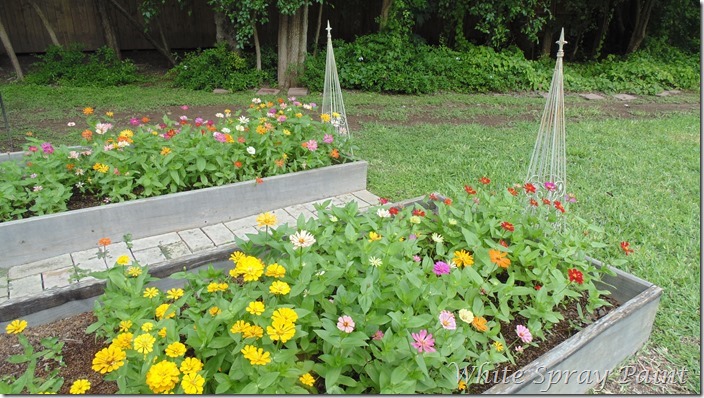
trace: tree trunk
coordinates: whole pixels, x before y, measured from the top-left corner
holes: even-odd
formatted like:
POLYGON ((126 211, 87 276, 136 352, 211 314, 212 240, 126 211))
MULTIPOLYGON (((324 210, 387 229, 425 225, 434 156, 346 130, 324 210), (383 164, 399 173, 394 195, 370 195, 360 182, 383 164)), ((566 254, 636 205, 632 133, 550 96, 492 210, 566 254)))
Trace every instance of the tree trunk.
POLYGON ((235 51, 240 52, 236 41, 234 37, 235 35, 234 29, 232 23, 225 13, 219 11, 215 11, 214 15, 216 31, 216 43, 226 43, 229 49, 235 51))
POLYGON ((277 79, 281 88, 289 88, 284 86, 287 80, 286 77, 286 72, 288 68, 288 34, 289 16, 280 13, 279 17, 278 44, 277 79))
POLYGON ((613 14, 613 9, 608 1, 601 11, 602 13, 599 23, 599 28, 597 36, 596 36, 593 44, 592 59, 596 59, 600 56, 606 37, 608 31, 608 27, 611 21, 613 14))
POLYGON ((303 66, 306 58, 307 52, 307 45, 309 18, 309 9, 308 3, 304 3, 303 10, 299 28, 299 32, 298 37, 299 37, 298 52, 297 63, 299 66, 298 72, 302 74, 303 70, 303 66))
POLYGON ((379 19, 379 29, 380 33, 382 31, 386 28, 388 21, 390 10, 393 3, 393 0, 382 0, 382 4, 381 11, 379 19))
POLYGON ((115 0, 109 0, 112 5, 121 13, 126 17, 129 22, 135 26, 138 30, 155 48, 158 51, 167 58, 170 63, 175 66, 176 62, 171 54, 168 49, 164 48, 150 35, 146 32, 143 24, 138 21, 126 10, 115 0))
POLYGON ((24 78, 22 70, 11 43, 8 36, 4 26, 0 19, 0 41, 2 41, 5 51, 10 58, 12 64, 15 70, 18 80, 23 80, 24 78))
POLYGON ((32 0, 25 0, 27 5, 28 4, 34 9, 45 28, 49 34, 50 38, 52 42, 55 46, 61 46, 58 40, 55 32, 49 21, 39 6, 32 0))
POLYGON ((156 21, 157 28, 162 45, 162 48, 169 54, 171 54, 171 51, 166 39, 163 29, 161 21, 159 20, 159 16, 157 16, 156 21))
POLYGON ((636 2, 636 7, 635 26, 630 39, 626 52, 627 55, 638 50, 644 39, 652 10, 656 0, 644 0, 642 4, 640 0, 636 2))
POLYGON ((553 43, 552 40, 552 29, 547 26, 544 28, 542 40, 541 57, 550 57, 553 43))
POLYGON ((118 43, 116 34, 111 21, 104 2, 103 0, 96 0, 97 9, 99 14, 104 35, 105 40, 108 47, 112 49, 116 55, 118 59, 122 59, 121 54, 120 48, 118 43))
POLYGON ((319 40, 320 33, 322 25, 322 17, 323 13, 324 1, 321 1, 319 8, 316 30, 314 42, 314 47, 313 58, 317 55, 319 40))
POLYGON ((300 8, 291 16, 280 14, 278 38, 278 80, 279 86, 283 89, 287 89, 298 84, 298 77, 302 70, 306 55, 307 47, 308 9, 307 5, 300 8))
POLYGON ((256 69, 260 71, 262 70, 261 61, 261 49, 259 40, 258 35, 257 27, 255 22, 252 23, 252 24, 254 43, 255 47, 256 63, 256 69))

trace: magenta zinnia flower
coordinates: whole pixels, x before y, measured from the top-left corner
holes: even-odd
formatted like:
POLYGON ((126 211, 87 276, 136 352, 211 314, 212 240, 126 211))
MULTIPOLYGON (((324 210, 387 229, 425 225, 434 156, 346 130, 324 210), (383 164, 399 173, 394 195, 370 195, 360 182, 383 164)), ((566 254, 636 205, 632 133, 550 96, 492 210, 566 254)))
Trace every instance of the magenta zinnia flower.
POLYGON ((134 117, 130 119, 130 124, 133 126, 137 126, 141 123, 140 122, 136 117, 135 119, 134 117))
POLYGON ((350 333, 354 330, 355 324, 351 317, 347 316, 348 315, 344 315, 340 317, 339 316, 337 325, 338 329, 346 333, 350 333))
POLYGON ((556 189, 556 185, 554 183, 550 182, 545 182, 544 184, 545 188, 549 191, 554 191, 556 189))
POLYGON ((452 312, 446 310, 442 310, 439 316, 439 320, 443 328, 449 330, 455 330, 456 328, 456 323, 454 315, 452 312))
POLYGON ((434 266, 433 268, 433 272, 437 275, 439 276, 445 274, 449 274, 450 272, 450 268, 448 264, 444 262, 440 261, 437 261, 434 266))
POLYGON ((373 336, 372 337, 373 340, 382 340, 383 336, 384 338, 384 334, 381 330, 377 330, 373 336))
POLYGON ((333 142, 334 141, 334 137, 333 136, 329 134, 325 134, 323 140, 324 143, 329 144, 333 142))
POLYGON ((412 343, 412 346, 417 349, 419 353, 428 352, 434 352, 436 351, 434 347, 435 343, 432 334, 429 334, 425 329, 417 333, 411 333, 415 343, 412 343))
POLYGON ((516 328, 516 333, 519 338, 525 343, 530 343, 532 340, 532 335, 528 328, 522 325, 518 325, 516 328))
POLYGON ((46 142, 45 142, 41 144, 42 151, 47 154, 52 154, 54 151, 54 149, 50 143, 46 142))

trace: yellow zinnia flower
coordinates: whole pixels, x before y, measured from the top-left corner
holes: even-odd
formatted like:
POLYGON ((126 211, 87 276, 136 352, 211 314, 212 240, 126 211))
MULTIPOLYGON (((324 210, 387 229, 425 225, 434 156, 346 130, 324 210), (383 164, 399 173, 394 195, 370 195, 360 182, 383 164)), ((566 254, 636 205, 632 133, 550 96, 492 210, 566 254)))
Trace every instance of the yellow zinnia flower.
POLYGON ((243 338, 261 338, 263 335, 263 330, 260 326, 256 325, 250 325, 249 327, 244 330, 243 331, 243 338))
POLYGON ((176 300, 183 296, 184 294, 184 290, 180 288, 172 288, 167 291, 167 298, 171 300, 176 300))
POLYGON ((231 255, 229 259, 236 265, 239 261, 241 259, 245 257, 245 255, 244 253, 240 251, 236 251, 231 255))
POLYGON ((245 320, 239 320, 231 327, 230 332, 234 334, 243 332, 250 327, 250 323, 243 321, 245 320))
POLYGON ((76 379, 70 388, 70 394, 85 394, 90 388, 91 387, 91 383, 86 379, 76 379))
POLYGON ((168 147, 162 147, 160 154, 165 156, 171 153, 171 149, 168 147))
POLYGON ((266 212, 257 216, 256 220, 258 227, 266 226, 269 227, 273 227, 275 226, 277 222, 277 218, 275 214, 271 212, 266 212))
POLYGON ((137 277, 141 275, 142 273, 142 269, 139 267, 132 266, 127 269, 127 274, 133 277, 137 277))
POLYGON ((131 328, 133 323, 132 322, 131 320, 123 320, 125 321, 121 321, 119 325, 119 330, 122 332, 127 332, 131 328))
POLYGON ((155 316, 157 317, 157 321, 163 319, 166 315, 166 318, 172 318, 175 316, 175 312, 171 312, 167 313, 169 309, 169 304, 166 303, 159 306, 155 309, 155 316))
POLYGON ((294 323, 298 320, 298 316, 294 309, 288 308, 280 308, 275 310, 271 317, 272 321, 280 321, 285 322, 294 323))
POLYGON ((264 303, 263 303, 259 301, 252 301, 254 302, 250 302, 248 306, 246 307, 246 311, 254 315, 260 315, 264 312, 265 308, 264 303))
POLYGON ((313 386, 315 380, 310 373, 306 373, 300 377, 299 380, 302 384, 309 386, 313 386))
POLYGON ((292 338, 295 334, 295 326, 293 323, 282 321, 281 319, 273 321, 272 325, 267 327, 267 333, 270 338, 274 341, 279 340, 283 343, 285 343, 292 338))
POLYGON ((167 331, 166 327, 163 327, 163 328, 159 330, 158 335, 163 338, 165 338, 167 335, 167 331))
POLYGON ((331 118, 329 114, 325 113, 324 113, 320 115, 320 117, 321 121, 325 123, 330 121, 331 118))
POLYGON ((240 260, 236 268, 236 272, 240 275, 243 275, 245 282, 257 281, 262 274, 264 270, 264 264, 258 258, 251 256, 247 256, 240 260))
POLYGON ((22 332, 27 326, 27 321, 25 320, 13 320, 13 321, 9 323, 6 327, 6 333, 9 334, 18 334, 22 332))
POLYGON ((171 391, 175 387, 178 382, 180 373, 176 364, 166 360, 164 360, 152 366, 151 366, 146 376, 146 382, 149 388, 155 393, 163 393, 171 391))
POLYGON ((186 346, 183 344, 179 342, 176 342, 169 344, 165 350, 165 354, 170 357, 176 358, 177 357, 183 356, 186 352, 186 346))
POLYGON ((209 309, 209 311, 210 315, 215 316, 216 316, 222 312, 220 308, 216 306, 214 306, 209 309))
POLYGON ((470 253, 463 249, 462 250, 454 252, 454 256, 452 261, 457 267, 468 266, 472 266, 474 263, 473 257, 470 253))
POLYGON ((153 328, 153 323, 149 322, 145 322, 141 327, 141 330, 145 332, 148 332, 152 330, 153 328))
POLYGON ((138 352, 145 355, 153 351, 153 345, 156 340, 152 335, 146 333, 136 337, 133 342, 134 349, 138 352))
POLYGON ((93 370, 102 374, 108 373, 118 369, 124 365, 124 361, 126 357, 126 353, 121 349, 114 345, 110 345, 110 346, 96 353, 92 363, 92 368, 93 370))
POLYGON ((159 294, 159 290, 157 288, 153 287, 149 287, 144 290, 143 297, 147 298, 151 298, 150 299, 155 297, 159 294))
POLYGON ((205 380, 202 376, 196 373, 190 373, 184 375, 181 382, 181 386, 185 394, 203 394, 203 387, 205 380))
POLYGON ((131 259, 126 255, 121 255, 116 259, 116 263, 119 265, 124 266, 128 265, 131 263, 131 259))
POLYGON ((266 268, 266 271, 265 276, 277 278, 281 278, 285 276, 285 272, 286 272, 285 268, 277 263, 273 263, 266 268))
POLYGON ((284 295, 289 293, 291 289, 288 283, 280 281, 274 281, 269 288, 270 293, 284 295))
POLYGON ((496 352, 502 352, 504 349, 504 347, 502 343, 498 341, 495 341, 493 344, 494 348, 498 351, 496 352))
POLYGON ((94 113, 94 109, 91 107, 85 107, 83 110, 83 114, 87 116, 92 114, 94 113))
POLYGON ((126 333, 122 333, 113 339, 113 344, 116 344, 119 348, 124 349, 131 349, 132 346, 133 334, 128 332, 126 333))
POLYGON ((186 357, 181 364, 180 371, 185 374, 196 373, 203 369, 203 364, 198 358, 190 357, 186 357))
POLYGON ((271 360, 270 353, 265 351, 261 348, 257 348, 251 345, 246 345, 241 351, 245 358, 249 360, 251 365, 264 365, 268 364, 271 360))
POLYGON ((381 240, 382 236, 373 231, 370 231, 368 237, 369 235, 369 240, 367 241, 371 242, 381 240))

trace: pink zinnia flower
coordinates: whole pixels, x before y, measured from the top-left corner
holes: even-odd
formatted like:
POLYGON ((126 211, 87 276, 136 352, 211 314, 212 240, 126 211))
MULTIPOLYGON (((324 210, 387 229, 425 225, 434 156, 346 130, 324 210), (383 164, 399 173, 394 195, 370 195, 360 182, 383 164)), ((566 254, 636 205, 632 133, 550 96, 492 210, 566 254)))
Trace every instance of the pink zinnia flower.
POLYGON ((440 261, 437 261, 434 266, 433 268, 433 272, 437 275, 439 276, 445 274, 449 274, 450 272, 450 268, 448 264, 444 262, 440 261))
POLYGON ((278 122, 285 122, 287 119, 285 115, 280 115, 277 119, 278 122))
POLYGON ((141 123, 140 122, 137 118, 134 117, 130 119, 130 124, 133 126, 137 126, 141 123))
POLYGON ((521 346, 516 346, 515 349, 516 352, 521 353, 524 351, 523 347, 521 346))
POLYGON ((417 255, 414 255, 413 258, 414 262, 421 262, 421 257, 417 255))
POLYGON ((454 315, 452 312, 446 310, 442 310, 439 316, 439 320, 443 328, 449 330, 455 330, 456 328, 456 323, 454 315))
POLYGON ((329 134, 325 134, 323 140, 324 143, 329 144, 333 142, 334 141, 334 137, 333 136, 329 134))
POLYGON ((29 146, 28 150, 31 152, 36 152, 38 151, 38 147, 34 146, 29 146))
POLYGON ((417 349, 419 353, 428 352, 434 352, 436 351, 434 347, 435 343, 432 334, 429 334, 425 329, 417 333, 411 333, 415 343, 412 343, 412 346, 417 349))
POLYGON ((518 325, 516 328, 516 333, 519 338, 525 343, 530 343, 532 340, 532 335, 528 328, 522 325, 518 325))
POLYGON ((556 190, 556 185, 554 183, 550 182, 546 182, 545 181, 544 186, 548 191, 552 191, 556 190))
POLYGON ((307 142, 307 146, 306 146, 308 150, 313 151, 317 150, 318 146, 317 141, 315 140, 310 140, 307 142))
POLYGON ((186 105, 182 105, 180 108, 185 111, 189 109, 190 108, 186 105))
POLYGON ((47 154, 52 154, 54 151, 54 149, 50 143, 46 142, 45 142, 41 144, 42 151, 47 154))
POLYGON ((342 331, 346 333, 350 333, 354 330, 355 324, 351 317, 347 316, 348 315, 344 315, 338 318, 337 328, 342 331))
POLYGON ((384 338, 384 334, 381 330, 377 330, 372 337, 372 340, 382 340, 383 336, 384 338))
POLYGON ((213 136, 216 141, 223 142, 223 143, 227 141, 226 135, 222 133, 218 132, 214 132, 213 135, 213 136))

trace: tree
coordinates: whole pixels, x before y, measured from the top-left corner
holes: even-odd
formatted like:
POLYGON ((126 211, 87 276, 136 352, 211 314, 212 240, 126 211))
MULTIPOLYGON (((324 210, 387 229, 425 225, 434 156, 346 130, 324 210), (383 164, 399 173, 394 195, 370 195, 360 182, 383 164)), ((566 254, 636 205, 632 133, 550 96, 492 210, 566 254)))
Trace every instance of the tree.
POLYGON ((209 0, 208 4, 212 6, 214 11, 221 14, 226 17, 228 22, 232 25, 234 34, 232 37, 232 42, 233 48, 240 49, 249 42, 250 38, 253 38, 255 49, 257 70, 261 70, 261 49, 257 27, 257 25, 264 24, 269 21, 267 12, 269 5, 269 0, 209 0))
POLYGON ((309 6, 313 2, 308 0, 277 0, 277 8, 279 13, 278 36, 277 42, 278 46, 277 78, 279 86, 284 89, 294 86, 298 84, 298 77, 302 72, 303 66, 307 53, 307 39, 309 6))
POLYGON ((635 0, 635 5, 634 26, 626 52, 627 54, 637 51, 645 37, 652 10, 655 4, 655 0, 635 0))
POLYGON ((0 22, 0 40, 4 47, 5 51, 8 55, 15 70, 17 77, 20 81, 24 79, 23 73, 15 52, 14 51, 13 47, 5 28, 1 19, 0 22))
MULTIPOLYGON (((162 42, 161 44, 158 42, 148 33, 146 25, 141 23, 132 15, 116 0, 109 0, 110 3, 121 13, 126 17, 128 21, 136 27, 142 34, 172 65, 176 64, 163 34, 163 30, 159 27, 160 34, 162 42)), ((166 0, 144 0, 141 6, 142 15, 147 23, 159 12, 155 2, 160 1, 162 6, 165 4, 166 0)), ((182 0, 176 0, 180 2, 182 0)))

